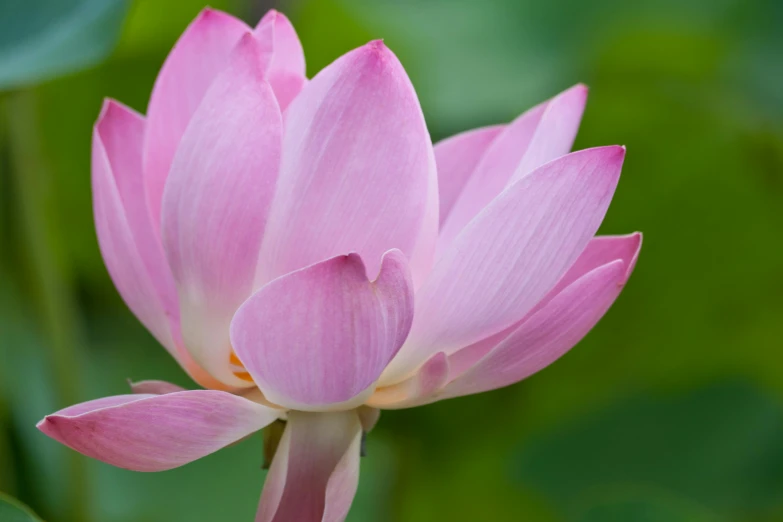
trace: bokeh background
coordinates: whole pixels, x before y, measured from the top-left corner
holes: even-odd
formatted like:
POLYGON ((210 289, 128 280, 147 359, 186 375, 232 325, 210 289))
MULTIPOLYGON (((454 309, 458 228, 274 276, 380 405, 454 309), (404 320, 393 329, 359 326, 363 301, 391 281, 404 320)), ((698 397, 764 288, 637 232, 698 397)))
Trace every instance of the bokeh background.
MULTIPOLYGON (((616 305, 580 345, 550 368, 513 387, 406 411, 386 412, 370 438, 358 495, 348 521, 717 522, 783 522, 783 3, 777 0, 670 0, 632 2, 617 0, 292 0, 273 4, 292 18, 304 45, 310 76, 342 53, 380 36, 398 54, 414 82, 435 140, 480 125, 508 121, 529 107, 580 81, 590 85, 590 98, 575 148, 617 143, 627 145, 629 155, 602 233, 645 232, 645 245, 635 273, 616 305)), ((204 0, 1 0, 0 5, 0 425, 0 490, 23 500, 50 522, 252 521, 263 479, 260 435, 182 468, 154 475, 123 471, 75 454, 37 432, 33 425, 45 414, 75 402, 127 391, 125 379, 163 378, 190 387, 192 383, 127 310, 112 285, 99 254, 92 221, 89 166, 91 129, 104 96, 112 96, 143 112, 157 71, 175 40, 203 6, 204 0)), ((212 0, 211 4, 255 23, 272 2, 212 0)))

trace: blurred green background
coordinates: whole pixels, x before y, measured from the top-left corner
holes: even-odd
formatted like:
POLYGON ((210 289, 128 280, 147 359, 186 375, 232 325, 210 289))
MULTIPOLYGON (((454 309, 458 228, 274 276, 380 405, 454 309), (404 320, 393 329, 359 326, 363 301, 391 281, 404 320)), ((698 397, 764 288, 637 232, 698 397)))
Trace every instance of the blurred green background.
MULTIPOLYGON (((291 17, 303 42, 310 76, 342 53, 380 36, 398 54, 417 88, 434 140, 480 125, 508 121, 525 109, 580 81, 590 85, 590 98, 576 148, 618 143, 629 147, 622 179, 602 233, 645 232, 645 244, 636 272, 616 305, 578 347, 550 368, 513 387, 406 411, 386 412, 371 437, 351 521, 718 522, 783 522, 783 61, 783 3, 778 0, 662 0, 654 2, 554 0, 293 0, 273 4, 291 17)), ((50 522, 252 521, 263 479, 260 435, 180 469, 152 475, 124 471, 77 455, 40 434, 33 425, 45 414, 75 402, 127 391, 125 379, 161 378, 192 387, 185 375, 127 310, 112 285, 98 251, 92 220, 89 167, 91 128, 105 95, 114 97, 143 112, 158 68, 176 39, 203 6, 204 0, 2 0, 0 7, 0 419, 0 490, 19 498, 50 522)), ((213 0, 211 4, 254 23, 273 2, 213 0)))

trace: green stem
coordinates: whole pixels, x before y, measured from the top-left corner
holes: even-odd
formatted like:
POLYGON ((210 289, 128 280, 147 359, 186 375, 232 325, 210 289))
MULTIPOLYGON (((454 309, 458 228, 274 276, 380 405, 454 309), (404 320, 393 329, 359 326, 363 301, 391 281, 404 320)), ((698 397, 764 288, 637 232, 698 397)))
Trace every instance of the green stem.
MULTIPOLYGON (((61 407, 78 402, 81 379, 79 368, 77 323, 75 315, 76 307, 66 263, 58 263, 57 239, 62 237, 58 228, 58 221, 52 210, 53 184, 50 173, 43 160, 43 148, 39 131, 38 105, 34 92, 28 90, 9 94, 5 102, 11 163, 12 187, 20 216, 19 223, 29 278, 33 290, 32 294, 45 335, 54 390, 61 407)), ((78 454, 69 450, 66 463, 67 513, 63 519, 88 522, 85 459, 78 454)))

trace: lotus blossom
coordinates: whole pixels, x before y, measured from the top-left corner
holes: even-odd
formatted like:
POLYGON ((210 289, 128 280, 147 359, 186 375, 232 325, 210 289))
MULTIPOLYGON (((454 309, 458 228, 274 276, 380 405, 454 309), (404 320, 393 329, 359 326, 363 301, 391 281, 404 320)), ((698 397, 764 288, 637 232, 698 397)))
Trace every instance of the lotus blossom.
POLYGON ((205 9, 181 36, 158 74, 145 118, 115 101, 106 101, 93 131, 92 174, 95 220, 100 248, 110 276, 131 310, 202 389, 188 390, 158 380, 134 383, 132 393, 89 401, 47 416, 38 426, 48 436, 88 456, 131 471, 160 471, 180 466, 211 453, 279 420, 286 422, 261 497, 257 522, 343 521, 357 489, 362 437, 372 428, 381 409, 405 408, 511 385, 550 365, 584 337, 613 303, 633 270, 641 244, 641 234, 595 237, 618 182, 625 149, 615 145, 570 153, 586 101, 586 87, 578 85, 526 112, 510 123, 467 131, 432 146, 417 96, 398 58, 379 40, 344 54, 308 81, 303 52, 291 23, 273 10, 253 29, 227 14, 205 9))

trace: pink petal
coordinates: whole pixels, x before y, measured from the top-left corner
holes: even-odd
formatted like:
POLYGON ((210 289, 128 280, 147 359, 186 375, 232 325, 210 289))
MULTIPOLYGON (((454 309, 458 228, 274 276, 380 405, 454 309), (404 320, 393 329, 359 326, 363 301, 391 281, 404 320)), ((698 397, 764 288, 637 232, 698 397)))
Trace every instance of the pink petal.
POLYGON ((279 412, 229 393, 211 390, 197 390, 159 395, 130 395, 104 398, 70 407, 48 416, 37 425, 39 429, 52 438, 88 456, 119 467, 139 471, 161 471, 177 467, 207 455, 269 424, 278 417, 279 412))
POLYGON ((137 394, 144 394, 159 395, 178 392, 187 390, 179 386, 168 382, 159 380, 147 380, 134 382, 129 380, 129 383, 132 393, 137 394))
POLYGON ((272 8, 261 20, 254 31, 260 40, 268 39, 272 42, 271 46, 273 52, 266 78, 272 87, 282 111, 286 108, 301 90, 306 81, 305 70, 305 57, 301 44, 293 26, 286 16, 272 8))
POLYGON ((573 153, 549 163, 510 187, 465 228, 437 263, 430 277, 416 296, 416 315, 408 340, 385 373, 381 383, 385 385, 398 382, 432 355, 440 351, 448 354, 501 331, 520 319, 546 295, 578 257, 602 221, 616 187, 625 151, 623 147, 602 147, 573 153))
POLYGON ((443 225, 456 201, 482 158, 497 136, 504 130, 505 126, 500 125, 466 131, 439 142, 434 147, 438 176, 440 225, 443 225))
POLYGON ((529 110, 505 127, 489 147, 455 202, 448 218, 442 225, 438 240, 438 254, 442 254, 465 226, 503 190, 515 175, 514 181, 547 162, 568 152, 572 145, 583 110, 587 92, 584 86, 578 85, 529 110))
MULTIPOLYGON (((383 253, 395 247, 411 256, 415 249, 431 259, 434 245, 419 245, 420 235, 437 233, 437 182, 431 143, 416 95, 404 70, 394 54, 377 40, 346 54, 320 72, 303 90, 287 110, 280 179, 260 260, 257 287, 284 274, 346 252, 357 252, 367 265, 369 275, 377 274, 383 253)), ((429 263, 413 260, 411 264, 424 270, 429 263)))
POLYGON ((523 156, 546 107, 546 102, 527 111, 505 127, 490 145, 470 175, 453 204, 450 213, 440 227, 437 251, 439 257, 464 227, 505 188, 514 170, 523 156))
POLYGON ((642 235, 639 231, 628 235, 608 236, 598 236, 591 239, 587 246, 566 273, 541 301, 531 311, 528 315, 538 310, 571 284, 592 270, 617 259, 622 260, 627 268, 626 280, 629 277, 635 266, 642 242, 642 235))
POLYGON ((228 327, 233 313, 251 292, 261 242, 278 172, 282 126, 281 116, 272 91, 264 80, 258 57, 260 51, 256 40, 248 33, 236 47, 229 66, 213 83, 183 137, 173 162, 163 201, 163 240, 179 293, 183 338, 188 349, 196 360, 215 377, 228 384, 237 386, 248 385, 232 373, 229 363, 231 349, 228 337, 228 327))
POLYGON ((554 98, 548 103, 525 154, 508 183, 514 183, 540 166, 569 152, 576 137, 587 100, 588 91, 586 86, 579 84, 565 91, 554 98))
POLYGON ((635 265, 642 242, 642 234, 638 233, 622 236, 600 236, 592 239, 576 261, 561 279, 535 307, 522 319, 508 328, 500 332, 460 350, 449 356, 449 378, 453 379, 466 371, 482 358, 513 332, 533 314, 545 306, 556 296, 581 277, 595 269, 617 259, 622 260, 627 268, 626 280, 629 276, 635 265))
POLYGON ((218 388, 223 386, 207 374, 181 346, 179 331, 179 306, 172 276, 156 234, 152 228, 144 194, 143 179, 141 173, 141 142, 144 129, 143 117, 116 102, 110 100, 105 103, 93 133, 92 171, 93 204, 99 246, 110 276, 127 305, 142 323, 171 354, 196 382, 205 387, 218 388))
POLYGON ((407 408, 430 402, 429 398, 440 390, 447 384, 450 375, 449 358, 442 351, 433 356, 412 376, 404 381, 384 388, 380 388, 367 400, 367 405, 378 408, 391 409, 407 408))
POLYGON ((342 522, 347 515, 358 486, 359 463, 362 428, 355 410, 330 413, 311 413, 291 411, 288 416, 288 423, 267 477, 255 522, 282 522, 301 521, 342 522))
POLYGON ((148 108, 148 123, 144 146, 144 166, 147 195, 154 224, 157 230, 160 223, 161 206, 164 187, 175 152, 189 122, 215 77, 225 68, 230 53, 240 38, 251 30, 243 22, 227 14, 207 8, 203 10, 182 35, 168 56, 155 82, 148 108))
POLYGON ((440 399, 477 393, 513 384, 543 369, 563 355, 582 339, 606 312, 620 293, 628 274, 628 266, 622 260, 615 260, 588 273, 562 291, 540 310, 534 314, 474 366, 450 384, 433 399, 440 399))
POLYGON ((178 323, 179 312, 173 280, 161 248, 153 232, 145 199, 141 166, 141 143, 144 131, 144 119, 136 113, 114 101, 107 100, 93 131, 92 166, 92 184, 96 231, 101 252, 108 271, 121 296, 133 313, 178 362, 192 372, 194 364, 187 355, 178 350, 171 331, 178 323))
POLYGON ((355 254, 333 258, 279 278, 265 286, 244 303, 237 312, 231 325, 231 341, 238 357, 270 402, 289 408, 312 411, 351 407, 360 405, 372 391, 371 387, 405 340, 412 320, 413 293, 404 255, 398 251, 390 251, 384 256, 379 277, 374 281, 369 281, 361 258, 355 254))

